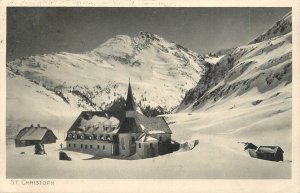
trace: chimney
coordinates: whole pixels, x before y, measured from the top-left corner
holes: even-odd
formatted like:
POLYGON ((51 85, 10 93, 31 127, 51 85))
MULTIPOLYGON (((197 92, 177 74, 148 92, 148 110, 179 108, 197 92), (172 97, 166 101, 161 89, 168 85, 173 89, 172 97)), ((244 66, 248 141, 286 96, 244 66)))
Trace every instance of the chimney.
POLYGON ((33 123, 32 125, 31 123, 31 127, 34 127, 33 123))
POLYGON ((37 127, 40 127, 40 124, 37 124, 37 127))

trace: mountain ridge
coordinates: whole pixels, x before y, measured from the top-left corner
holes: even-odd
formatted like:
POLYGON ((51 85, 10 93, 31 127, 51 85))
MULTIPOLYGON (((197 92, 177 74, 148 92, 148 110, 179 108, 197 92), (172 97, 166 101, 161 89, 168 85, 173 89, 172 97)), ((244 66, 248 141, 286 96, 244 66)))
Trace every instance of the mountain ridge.
MULTIPOLYGON (((291 28, 285 26, 291 26, 291 13, 289 13, 277 22, 266 32, 259 36, 251 43, 247 45, 235 48, 224 54, 220 60, 216 64, 209 63, 206 65, 208 69, 194 88, 188 91, 180 105, 176 110, 177 112, 186 111, 196 111, 194 110, 204 111, 215 108, 216 105, 226 103, 226 100, 231 97, 239 97, 243 100, 248 101, 241 96, 253 89, 258 89, 257 98, 267 98, 264 95, 270 91, 275 95, 279 92, 276 88, 279 88, 281 84, 291 87, 292 75, 292 35, 291 28), (272 33, 266 33, 283 28, 285 30, 279 30, 280 33, 275 36, 266 35, 272 33)), ((250 100, 247 104, 251 104, 250 100)))
POLYGON ((205 61, 200 55, 187 49, 180 45, 166 40, 156 35, 145 32, 141 32, 136 36, 132 37, 121 35, 111 38, 93 50, 80 54, 61 52, 53 54, 46 54, 21 58, 11 61, 6 64, 7 74, 7 109, 8 119, 11 123, 16 122, 21 119, 29 123, 38 118, 34 118, 30 116, 24 116, 26 109, 30 109, 34 114, 45 114, 40 120, 45 120, 49 116, 56 116, 56 109, 66 117, 69 112, 72 116, 83 110, 102 110, 108 108, 115 101, 125 96, 127 90, 128 78, 131 78, 131 82, 136 103, 143 109, 151 109, 156 108, 165 112, 169 112, 180 103, 185 92, 189 89, 195 86, 200 77, 203 73, 205 61), (22 91, 22 95, 17 95, 18 91, 22 91), (47 106, 48 102, 52 106, 47 106))

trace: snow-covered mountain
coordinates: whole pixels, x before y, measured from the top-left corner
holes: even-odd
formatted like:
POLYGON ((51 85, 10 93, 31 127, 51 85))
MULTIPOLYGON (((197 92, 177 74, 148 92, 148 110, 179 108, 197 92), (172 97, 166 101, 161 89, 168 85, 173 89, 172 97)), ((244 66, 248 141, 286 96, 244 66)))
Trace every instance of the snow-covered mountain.
POLYGON ((176 43, 169 42, 163 38, 157 35, 145 32, 140 32, 137 36, 131 37, 124 35, 119 35, 108 40, 95 49, 85 53, 79 54, 60 52, 62 53, 40 55, 27 57, 23 57, 7 63, 7 122, 17 122, 21 119, 27 122, 33 122, 49 120, 58 116, 76 116, 82 110, 100 110, 108 107, 112 101, 120 97, 125 97, 129 79, 130 78, 136 100, 140 107, 155 107, 159 106, 166 111, 170 111, 180 103, 186 91, 194 87, 197 83, 202 74, 205 62, 201 56, 176 43))
POLYGON ((205 59, 208 63, 205 64, 205 72, 195 88, 188 91, 177 111, 205 111, 223 107, 228 109, 266 104, 271 101, 280 103, 284 101, 289 104, 287 108, 291 108, 291 99, 292 63, 292 48, 291 13, 289 13, 268 30, 248 45, 238 47, 223 55, 211 56, 206 56, 205 59))
POLYGON ((261 35, 259 36, 249 43, 249 44, 253 44, 261 42, 272 38, 284 35, 291 32, 292 30, 292 12, 287 13, 282 19, 277 21, 275 25, 274 25, 261 35))

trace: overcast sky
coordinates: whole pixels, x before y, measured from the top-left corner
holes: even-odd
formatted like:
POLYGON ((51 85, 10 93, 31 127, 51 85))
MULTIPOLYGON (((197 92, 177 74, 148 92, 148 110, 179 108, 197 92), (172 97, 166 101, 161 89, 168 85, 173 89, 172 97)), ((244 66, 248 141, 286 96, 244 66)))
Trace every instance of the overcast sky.
POLYGON ((283 16, 291 10, 290 8, 8 8, 7 13, 7 59, 10 60, 23 56, 57 52, 61 51, 79 53, 87 51, 95 48, 113 36, 122 34, 132 36, 137 35, 139 31, 146 31, 157 34, 166 39, 180 44, 198 53, 203 53, 246 44, 257 36, 265 31, 283 16))

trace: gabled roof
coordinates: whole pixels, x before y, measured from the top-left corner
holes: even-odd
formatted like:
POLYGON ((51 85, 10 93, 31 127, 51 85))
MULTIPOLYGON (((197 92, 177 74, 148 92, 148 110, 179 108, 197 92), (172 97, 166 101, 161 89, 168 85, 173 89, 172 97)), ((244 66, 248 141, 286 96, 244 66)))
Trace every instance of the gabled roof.
POLYGON ((284 152, 279 146, 259 146, 259 147, 256 152, 259 153, 276 153, 277 151, 284 152))
POLYGON ((46 127, 26 127, 20 131, 25 130, 22 136, 16 137, 19 138, 21 140, 42 140, 45 135, 48 131, 52 133, 55 137, 57 140, 57 138, 51 130, 46 127))
POLYGON ((163 117, 147 117, 141 114, 137 113, 136 114, 137 118, 137 122, 142 128, 143 126, 143 132, 145 132, 149 134, 154 134, 159 132, 157 131, 160 131, 166 134, 172 134, 172 132, 168 125, 163 117))

